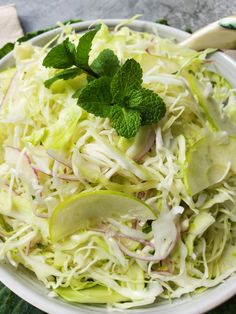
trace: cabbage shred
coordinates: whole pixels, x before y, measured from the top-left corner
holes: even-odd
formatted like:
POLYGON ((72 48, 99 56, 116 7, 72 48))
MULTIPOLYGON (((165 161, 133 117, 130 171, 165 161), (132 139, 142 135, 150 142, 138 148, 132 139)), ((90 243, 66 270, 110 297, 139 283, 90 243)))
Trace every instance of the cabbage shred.
MULTIPOLYGON (((158 125, 152 126, 153 142, 147 146, 136 138, 125 139, 117 135, 108 118, 100 118, 88 113, 78 106, 72 96, 75 90, 83 88, 87 83, 86 74, 67 81, 58 80, 48 90, 43 83, 58 72, 41 66, 49 47, 38 48, 28 43, 16 44, 14 51, 16 66, 0 73, 0 144, 0 260, 6 259, 14 266, 23 265, 34 272, 46 287, 69 301, 86 302, 98 302, 105 296, 104 303, 121 309, 153 303, 157 299, 178 298, 185 294, 199 291, 217 285, 236 271, 236 208, 235 204, 236 190, 236 176, 231 173, 217 184, 193 196, 188 194, 183 178, 187 152, 194 143, 214 130, 202 112, 197 100, 191 90, 188 80, 188 73, 193 74, 205 88, 202 93, 211 93, 218 105, 222 114, 226 114, 233 124, 236 120, 235 109, 236 93, 223 78, 209 69, 206 59, 208 51, 198 52, 177 45, 171 41, 155 35, 133 31, 126 26, 118 27, 112 33, 104 23, 95 37, 90 55, 91 63, 104 48, 113 50, 122 64, 129 58, 133 58, 140 63, 144 73, 143 86, 159 94, 167 105, 166 115, 158 125), (108 190, 119 191, 139 197, 153 208, 157 215, 157 220, 140 225, 139 221, 106 221, 95 229, 82 230, 57 243, 51 243, 48 230, 50 216, 57 205, 72 194, 96 190, 108 190), (158 259, 145 258, 154 254, 158 259), (135 150, 141 158, 135 159, 135 150)), ((74 44, 79 41, 80 35, 71 30, 70 26, 62 26, 62 31, 57 41, 62 42, 67 36, 74 44)))

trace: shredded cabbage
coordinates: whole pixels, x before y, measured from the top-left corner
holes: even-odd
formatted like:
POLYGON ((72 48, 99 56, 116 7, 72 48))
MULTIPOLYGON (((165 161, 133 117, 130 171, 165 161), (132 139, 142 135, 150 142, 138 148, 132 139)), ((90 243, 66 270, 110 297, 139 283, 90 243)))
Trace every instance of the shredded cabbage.
MULTIPOLYGON (((207 102, 209 95, 215 102, 218 125, 223 128, 225 119, 230 120, 234 131, 236 119, 236 93, 224 79, 209 69, 208 51, 197 52, 187 48, 180 47, 170 40, 155 35, 133 31, 125 25, 120 25, 111 32, 103 23, 94 40, 90 58, 91 63, 104 48, 113 49, 122 64, 128 58, 133 58, 141 64, 144 73, 143 85, 157 93, 163 98, 167 106, 166 117, 157 125, 141 129, 135 138, 127 140, 118 136, 110 124, 109 119, 100 118, 86 112, 78 106, 72 96, 76 89, 83 88, 87 83, 86 74, 67 81, 56 81, 48 90, 42 83, 54 74, 56 70, 43 67, 42 62, 48 50, 48 46, 41 48, 28 43, 16 44, 14 52, 16 66, 0 73, 0 226, 0 260, 6 260, 16 267, 20 264, 34 272, 38 279, 60 296, 71 302, 94 303, 106 303, 111 307, 123 309, 153 303, 158 297, 163 299, 178 298, 187 293, 195 293, 218 284, 236 271, 236 175, 230 169, 220 182, 190 197, 182 177, 186 164, 186 155, 194 143, 210 133, 218 131, 212 126, 211 110, 199 104, 199 97, 207 102), (50 215, 59 203, 72 194, 96 190, 116 190, 138 197, 151 206, 157 215, 157 220, 141 223, 138 219, 123 221, 108 219, 94 229, 82 230, 56 243, 51 242, 48 231, 50 215), (200 86, 195 94, 193 85, 197 80, 200 86)), ((68 26, 62 26, 62 31, 57 41, 61 42, 66 36, 76 43, 81 37, 68 26)))

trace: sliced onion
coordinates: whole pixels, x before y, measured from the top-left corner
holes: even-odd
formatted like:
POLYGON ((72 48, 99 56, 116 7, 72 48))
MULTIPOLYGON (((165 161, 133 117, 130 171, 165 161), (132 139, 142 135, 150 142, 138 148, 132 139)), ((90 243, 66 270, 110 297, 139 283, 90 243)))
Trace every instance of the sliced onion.
POLYGON ((26 246, 25 253, 27 256, 29 254, 31 246, 31 241, 29 241, 26 246))
POLYGON ((141 160, 147 153, 151 148, 153 145, 155 141, 155 132, 152 126, 142 126, 137 134, 134 139, 134 143, 130 146, 126 153, 131 158, 137 162, 141 160))
MULTIPOLYGON (((25 159, 26 159, 28 163, 31 167, 38 179, 38 173, 37 168, 32 165, 32 161, 29 156, 25 151, 23 154, 23 155, 25 159)), ((22 150, 16 147, 8 145, 6 145, 5 148, 9 148, 15 151, 16 152, 18 152, 15 157, 19 158, 22 157, 18 154, 22 154, 22 150)), ((11 159, 13 162, 14 164, 14 156, 13 159, 11 155, 11 159)))
POLYGON ((20 72, 16 71, 13 75, 8 86, 5 94, 0 104, 0 108, 1 110, 4 105, 8 97, 11 92, 13 83, 16 78, 19 75, 16 75, 20 72))
POLYGON ((70 161, 64 159, 63 156, 54 150, 52 149, 48 149, 47 152, 50 157, 55 160, 61 164, 62 164, 67 167, 71 169, 72 169, 72 165, 70 161))
POLYGON ((135 253, 131 251, 126 247, 119 242, 121 241, 117 241, 118 245, 122 252, 131 257, 137 259, 149 262, 153 261, 158 262, 162 259, 165 259, 163 258, 159 258, 155 256, 143 256, 135 253))
POLYGON ((108 222, 117 229, 123 234, 124 234, 133 238, 135 238, 143 240, 143 239, 147 240, 153 237, 153 236, 152 232, 147 233, 143 233, 143 232, 137 229, 134 229, 123 224, 111 218, 108 218, 108 222))
MULTIPOLYGON (((69 175, 64 174, 56 176, 56 178, 67 181, 70 181, 77 182, 81 180, 77 177, 73 175, 69 175)), ((52 172, 47 172, 41 169, 34 166, 33 167, 32 165, 33 169, 37 170, 37 171, 42 173, 51 177, 53 177, 53 176, 52 172)))
POLYGON ((61 174, 63 175, 58 175, 58 178, 62 180, 71 181, 77 182, 81 180, 77 177, 73 175, 69 175, 61 174))
POLYGON ((52 176, 51 172, 45 172, 47 171, 40 169, 42 168, 35 167, 37 166, 32 165, 32 168, 36 171, 37 171, 38 174, 39 172, 49 176, 52 176))
MULTIPOLYGON (((3 187, 7 188, 9 190, 10 189, 10 185, 6 182, 1 182, 0 185, 3 187)), ((15 195, 21 195, 15 191, 16 190, 11 189, 11 192, 15 195)))
POLYGON ((23 152, 19 149, 12 146, 5 146, 5 159, 7 164, 14 166, 17 172, 17 175, 21 178, 24 183, 30 187, 32 193, 35 193, 34 185, 35 183, 39 184, 39 179, 38 172, 32 167, 30 158, 27 154, 23 152))
POLYGON ((155 248, 154 244, 151 242, 144 239, 142 239, 135 237, 130 236, 120 233, 112 232, 108 230, 98 229, 90 229, 94 231, 103 233, 115 238, 120 238, 129 239, 142 244, 146 246, 148 246, 152 248, 155 248))
POLYGON ((132 222, 132 228, 136 230, 138 228, 139 220, 138 219, 134 219, 132 222))
POLYGON ((153 243, 149 241, 136 238, 127 236, 119 233, 114 235, 116 236, 115 237, 119 238, 123 238, 132 240, 140 243, 146 246, 148 246, 152 248, 156 248, 155 247, 153 243))

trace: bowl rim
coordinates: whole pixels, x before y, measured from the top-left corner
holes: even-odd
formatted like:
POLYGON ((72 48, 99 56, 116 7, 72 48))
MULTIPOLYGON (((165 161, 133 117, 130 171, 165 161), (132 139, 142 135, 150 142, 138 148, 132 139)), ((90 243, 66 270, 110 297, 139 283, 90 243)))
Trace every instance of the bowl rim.
MULTIPOLYGON (((3 262, 0 262, 0 281, 17 295, 29 303, 46 312, 52 314, 65 314, 63 313, 69 314, 96 313, 92 308, 80 305, 78 305, 77 311, 70 303, 60 302, 52 302, 53 298, 51 299, 46 298, 44 294, 40 294, 36 291, 34 291, 28 283, 19 281, 16 276, 17 270, 7 263, 3 262)), ((194 296, 192 299, 193 303, 188 303, 191 307, 191 312, 184 307, 181 308, 182 314, 196 314, 203 313, 219 305, 236 294, 236 276, 232 276, 218 286, 227 286, 227 290, 223 288, 219 296, 216 292, 214 297, 204 297, 205 292, 201 293, 202 299, 200 304, 199 302, 197 307, 194 303, 194 296)), ((177 39, 181 41, 191 35, 179 29, 157 23, 141 20, 135 20, 128 24, 132 29, 142 31, 152 31, 160 33, 163 37, 169 37, 170 33, 173 38, 177 37, 177 39), (168 36, 163 35, 164 34, 168 34, 168 36)), ((74 23, 70 25, 72 28, 79 32, 88 29, 90 25, 95 25, 102 21, 110 27, 114 27, 118 24, 127 20, 125 19, 101 19, 97 20, 86 20, 88 21, 74 23)), ((42 40, 47 41, 55 36, 60 32, 61 28, 57 28, 39 35, 28 41, 34 44, 39 44, 42 40)), ((221 59, 236 69, 236 62, 228 56, 220 52, 217 52, 221 59)), ((10 52, 0 60, 0 68, 1 68, 10 61, 13 56, 13 52, 10 52)), ((147 313, 153 313, 139 307, 139 311, 132 309, 128 310, 129 313, 144 313, 143 310, 147 313)), ((37 281, 39 280, 35 277, 37 281)))

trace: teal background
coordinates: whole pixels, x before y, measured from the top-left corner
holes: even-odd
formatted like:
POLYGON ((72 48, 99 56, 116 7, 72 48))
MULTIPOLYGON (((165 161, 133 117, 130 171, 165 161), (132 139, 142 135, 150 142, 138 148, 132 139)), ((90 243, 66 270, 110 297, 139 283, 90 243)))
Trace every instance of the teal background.
MULTIPOLYGON (((38 29, 42 29, 53 25, 58 21, 63 21, 78 18, 86 19, 109 18, 127 18, 137 14, 142 14, 142 19, 155 21, 163 18, 167 20, 170 25, 185 30, 189 29, 194 31, 200 27, 224 16, 236 14, 236 0, 231 1, 213 0, 99 0, 49 0, 42 0, 38 1, 28 0, 14 0, 19 14, 20 20, 25 32, 30 32, 38 29)), ((0 283, 0 314, 42 314, 43 312, 30 305, 18 297, 0 283)), ((208 313, 209 314, 236 314, 236 296, 229 301, 208 313)), ((8 4, 12 3, 12 1, 0 0, 0 5, 8 4)))

